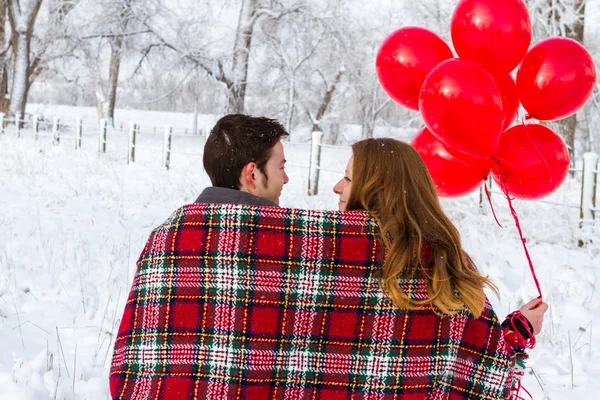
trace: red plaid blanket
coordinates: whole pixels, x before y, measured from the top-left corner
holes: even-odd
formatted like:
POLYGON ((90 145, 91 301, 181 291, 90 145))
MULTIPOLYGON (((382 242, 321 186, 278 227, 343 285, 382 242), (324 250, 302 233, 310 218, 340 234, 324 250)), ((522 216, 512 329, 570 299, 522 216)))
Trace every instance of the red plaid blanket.
MULTIPOLYGON (((138 262, 138 268, 122 319, 115 347, 110 376, 111 393, 114 399, 431 399, 491 399, 508 398, 514 374, 514 352, 506 343, 496 316, 489 305, 478 320, 467 311, 448 317, 439 317, 429 308, 416 311, 399 311, 382 293, 378 281, 383 253, 374 221, 362 212, 332 212, 235 205, 194 204, 181 208, 152 233, 138 262)), ((427 296, 426 281, 418 277, 400 282, 405 291, 416 298, 427 296)))

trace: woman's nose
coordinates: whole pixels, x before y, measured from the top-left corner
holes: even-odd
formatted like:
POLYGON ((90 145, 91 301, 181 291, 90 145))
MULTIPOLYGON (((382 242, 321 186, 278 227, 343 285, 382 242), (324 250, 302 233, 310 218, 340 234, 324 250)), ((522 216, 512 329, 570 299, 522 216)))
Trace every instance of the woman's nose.
POLYGON ((338 184, 337 182, 333 189, 334 193, 339 194, 341 194, 341 190, 339 186, 340 186, 341 181, 338 181, 338 184))

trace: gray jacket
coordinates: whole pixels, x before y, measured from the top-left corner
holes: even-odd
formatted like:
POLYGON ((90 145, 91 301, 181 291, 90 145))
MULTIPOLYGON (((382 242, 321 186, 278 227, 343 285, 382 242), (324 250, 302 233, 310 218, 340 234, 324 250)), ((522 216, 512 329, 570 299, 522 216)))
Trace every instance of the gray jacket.
POLYGON ((209 204, 240 204, 258 206, 278 206, 278 205, 266 199, 239 190, 219 187, 206 187, 194 203, 209 204))

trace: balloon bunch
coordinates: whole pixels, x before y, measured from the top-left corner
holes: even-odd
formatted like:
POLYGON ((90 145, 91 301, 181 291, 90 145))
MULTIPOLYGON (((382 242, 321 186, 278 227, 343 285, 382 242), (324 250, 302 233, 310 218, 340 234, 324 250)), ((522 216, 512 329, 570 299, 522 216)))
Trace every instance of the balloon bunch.
POLYGON ((591 56, 581 44, 569 38, 553 37, 542 41, 530 48, 531 34, 531 19, 523 0, 460 0, 452 16, 451 27, 452 42, 459 58, 455 58, 449 46, 435 33, 419 27, 404 27, 394 32, 383 42, 377 57, 376 65, 379 81, 390 97, 401 105, 421 113, 425 126, 415 137, 412 144, 422 156, 441 196, 452 197, 464 195, 476 190, 490 173, 508 195, 522 199, 537 199, 548 195, 558 188, 567 176, 569 165, 569 153, 563 141, 553 130, 539 124, 515 124, 520 103, 527 112, 526 119, 553 120, 565 118, 577 112, 591 96, 596 80, 596 70, 591 56), (510 74, 518 67, 516 82, 510 74))

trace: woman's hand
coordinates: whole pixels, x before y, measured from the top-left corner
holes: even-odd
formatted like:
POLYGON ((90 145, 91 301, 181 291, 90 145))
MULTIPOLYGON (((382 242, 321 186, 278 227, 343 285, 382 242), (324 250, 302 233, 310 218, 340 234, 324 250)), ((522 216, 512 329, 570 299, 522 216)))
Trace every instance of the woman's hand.
POLYGON ((540 333, 543 323, 544 315, 548 308, 548 304, 544 302, 541 298, 537 298, 522 306, 519 310, 527 319, 533 327, 533 334, 536 335, 540 333))

